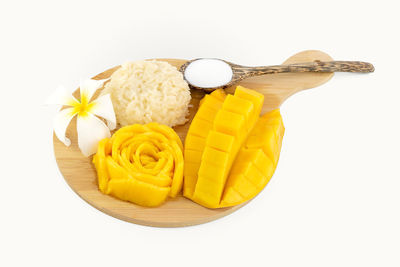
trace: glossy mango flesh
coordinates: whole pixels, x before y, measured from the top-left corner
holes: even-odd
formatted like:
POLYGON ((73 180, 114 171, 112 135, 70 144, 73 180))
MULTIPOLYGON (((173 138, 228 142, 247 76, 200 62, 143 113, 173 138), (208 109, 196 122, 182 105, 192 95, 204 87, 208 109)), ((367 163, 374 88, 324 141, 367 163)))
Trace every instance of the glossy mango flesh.
POLYGON ((174 197, 181 191, 183 182, 183 147, 179 137, 170 127, 154 123, 143 125, 137 124, 121 128, 110 138, 106 138, 100 141, 98 145, 98 150, 93 159, 94 164, 97 171, 99 190, 105 194, 108 194, 125 201, 129 201, 138 205, 150 207, 157 206, 163 203, 168 196, 174 197))
POLYGON ((278 109, 267 113, 258 119, 258 121, 245 142, 237 156, 234 162, 228 178, 220 205, 220 207, 224 207, 237 205, 249 200, 258 194, 267 184, 270 180, 276 168, 279 158, 284 132, 285 131, 281 115, 278 109))
POLYGON ((209 117, 207 127, 190 127, 185 143, 185 170, 184 195, 201 205, 211 208, 216 208, 236 205, 251 199, 264 187, 271 177, 275 169, 279 154, 284 129, 280 115, 278 110, 266 114, 259 119, 259 115, 263 104, 264 96, 258 92, 238 86, 234 95, 224 95, 222 90, 214 92, 203 99, 198 112, 191 123, 196 125, 205 120, 205 114, 210 114, 201 110, 203 106, 215 105, 216 114, 209 117), (221 103, 215 104, 215 99, 219 99, 221 103), (196 131, 202 129, 200 133, 196 131))
POLYGON ((203 152, 204 152, 207 137, 212 129, 216 115, 222 107, 226 95, 222 88, 214 91, 210 94, 205 96, 200 102, 199 108, 189 128, 185 141, 184 157, 185 161, 184 176, 184 187, 183 193, 185 197, 192 198, 198 177, 198 173, 200 166, 203 152))

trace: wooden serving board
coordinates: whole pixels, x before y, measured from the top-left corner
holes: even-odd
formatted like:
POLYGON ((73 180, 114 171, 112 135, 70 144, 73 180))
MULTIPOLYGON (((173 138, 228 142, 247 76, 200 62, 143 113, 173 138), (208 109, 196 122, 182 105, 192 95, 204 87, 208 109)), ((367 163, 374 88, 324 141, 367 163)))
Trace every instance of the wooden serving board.
MULTIPOLYGON (((92 163, 92 157, 87 158, 82 155, 77 144, 76 119, 74 119, 67 130, 67 135, 71 140, 71 146, 67 147, 54 136, 53 138, 55 157, 60 170, 70 187, 84 200, 99 210, 116 218, 138 224, 159 227, 179 227, 199 224, 211 221, 225 216, 246 205, 246 203, 234 207, 215 209, 210 209, 203 207, 180 195, 174 199, 168 199, 162 206, 155 208, 146 208, 127 202, 121 201, 111 196, 102 194, 98 189, 95 169, 92 163)), ((333 73, 288 73, 259 76, 244 80, 239 84, 245 87, 257 90, 265 95, 265 101, 262 113, 277 108, 290 96, 299 91, 315 87, 327 82, 333 75, 333 73)), ((287 60, 283 64, 307 62, 317 60, 326 61, 333 60, 330 56, 320 51, 311 50, 298 53, 287 60)), ((199 101, 204 95, 204 91, 192 90, 192 107, 190 111, 190 120, 184 125, 174 128, 183 141, 191 121, 197 110, 199 101)), ((92 79, 106 79, 120 67, 118 66, 97 75, 92 79)), ((187 61, 178 59, 158 59, 168 62, 178 68, 187 61)), ((234 86, 225 90, 231 94, 234 90, 234 86)))

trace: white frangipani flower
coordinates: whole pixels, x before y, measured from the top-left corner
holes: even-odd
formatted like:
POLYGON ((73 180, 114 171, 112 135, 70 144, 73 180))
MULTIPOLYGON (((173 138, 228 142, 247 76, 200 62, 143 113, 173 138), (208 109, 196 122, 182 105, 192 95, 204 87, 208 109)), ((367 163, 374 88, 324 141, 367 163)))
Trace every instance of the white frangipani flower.
POLYGON ((105 80, 97 80, 89 79, 80 83, 80 100, 77 99, 63 87, 58 87, 55 93, 49 97, 46 103, 50 105, 56 105, 67 106, 66 108, 59 111, 54 119, 54 131, 58 139, 68 147, 72 142, 66 136, 66 130, 73 117, 77 116, 78 145, 83 155, 90 156, 96 152, 98 142, 104 138, 110 137, 110 131, 116 128, 116 119, 111 99, 109 94, 103 95, 92 101, 91 100, 94 94, 103 84, 105 80), (97 117, 96 116, 104 118, 107 122, 107 125, 97 117))

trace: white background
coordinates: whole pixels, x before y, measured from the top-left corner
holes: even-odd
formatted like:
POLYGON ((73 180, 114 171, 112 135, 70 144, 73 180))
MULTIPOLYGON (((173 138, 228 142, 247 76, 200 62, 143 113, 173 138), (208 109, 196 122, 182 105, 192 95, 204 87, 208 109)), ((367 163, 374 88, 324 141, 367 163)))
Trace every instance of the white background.
POLYGON ((2 1, 0 7, 1 125, 0 266, 314 266, 400 266, 400 142, 399 29, 400 21, 395 1, 230 1, 2 1), (51 122, 54 112, 42 105, 47 96, 60 84, 76 89, 80 79, 89 77, 128 60, 148 58, 177 58, 216 57, 246 65, 279 64, 294 53, 309 49, 323 50, 337 60, 362 60, 374 63, 377 72, 368 75, 338 74, 325 85, 293 96, 281 107, 286 129, 280 162, 272 181, 260 195, 244 208, 222 219, 199 226, 174 229, 151 228, 127 223, 103 214, 79 198, 68 186, 59 172, 53 156, 51 122))

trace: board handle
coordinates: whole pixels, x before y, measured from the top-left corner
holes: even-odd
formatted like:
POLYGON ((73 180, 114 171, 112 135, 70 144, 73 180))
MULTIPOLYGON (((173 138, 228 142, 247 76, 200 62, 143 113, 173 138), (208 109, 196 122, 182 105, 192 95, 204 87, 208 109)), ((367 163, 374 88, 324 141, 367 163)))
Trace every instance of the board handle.
POLYGON ((235 82, 254 76, 264 75, 268 74, 287 73, 321 72, 325 73, 330 72, 350 72, 367 73, 374 72, 374 67, 371 63, 359 61, 322 61, 316 60, 312 62, 298 63, 284 65, 280 65, 260 67, 249 67, 237 65, 231 65, 234 74, 233 80, 235 82))

